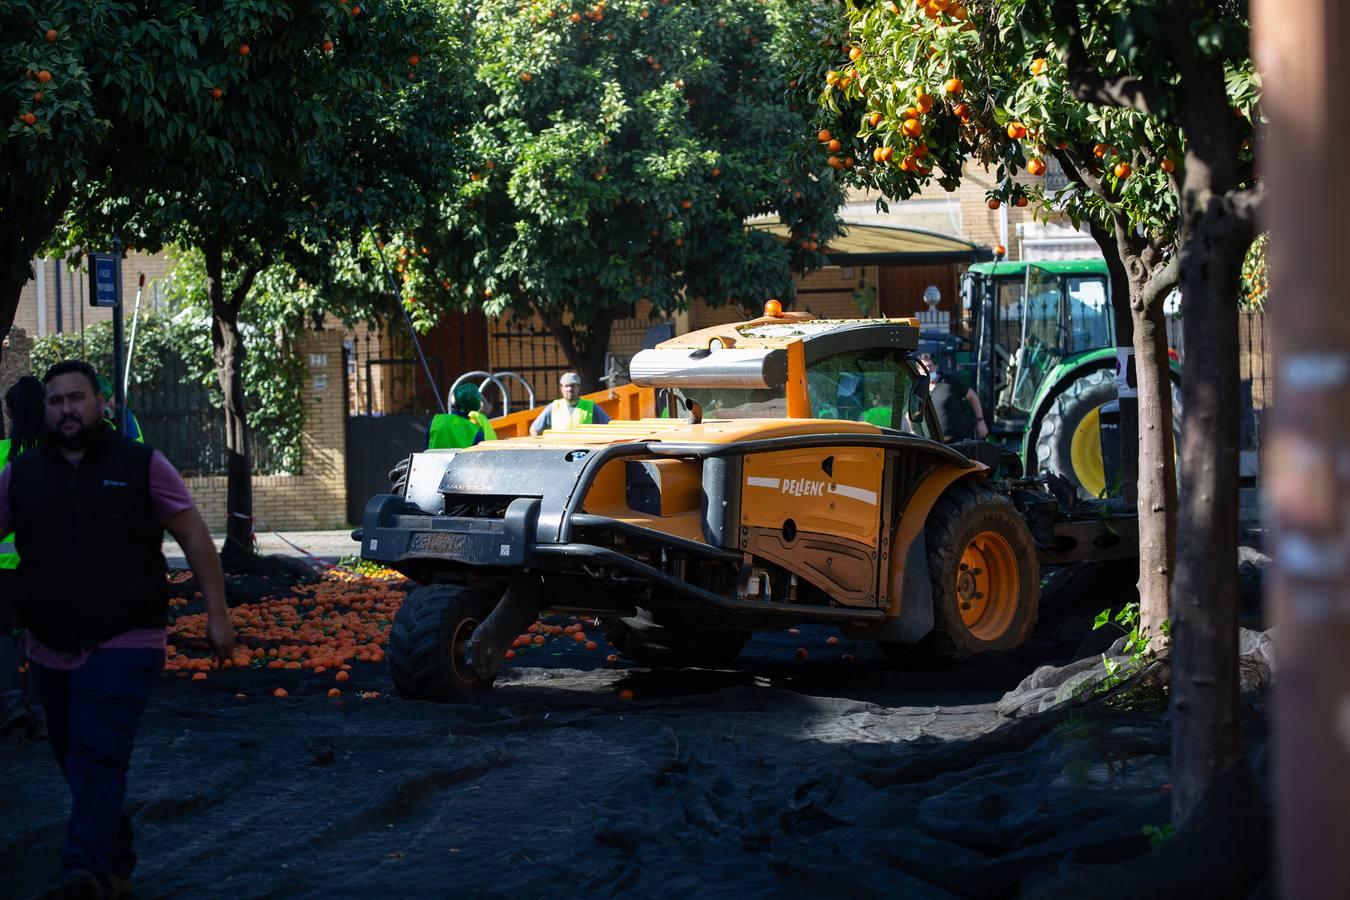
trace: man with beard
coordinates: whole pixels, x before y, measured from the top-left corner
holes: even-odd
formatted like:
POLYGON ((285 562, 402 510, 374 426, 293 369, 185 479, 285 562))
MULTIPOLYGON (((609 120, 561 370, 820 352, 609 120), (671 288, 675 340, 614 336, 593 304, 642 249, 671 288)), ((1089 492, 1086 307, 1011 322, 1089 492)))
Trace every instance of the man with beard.
POLYGON ((136 726, 164 664, 168 600, 162 532, 167 529, 180 544, 197 578, 207 608, 207 635, 218 656, 230 658, 234 644, 218 554, 204 523, 178 473, 161 454, 118 433, 103 418, 104 403, 93 368, 80 360, 54 365, 44 376, 46 441, 13 460, 0 475, 0 534, 14 530, 19 557, 20 618, 28 629, 25 648, 46 714, 52 747, 72 794, 72 810, 61 853, 66 897, 122 896, 129 893, 135 860, 130 823, 122 810, 136 726))

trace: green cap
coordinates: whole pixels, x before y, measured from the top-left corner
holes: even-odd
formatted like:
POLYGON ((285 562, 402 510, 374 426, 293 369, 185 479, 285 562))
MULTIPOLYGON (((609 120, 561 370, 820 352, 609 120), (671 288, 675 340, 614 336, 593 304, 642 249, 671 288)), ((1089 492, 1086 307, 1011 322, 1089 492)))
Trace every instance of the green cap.
POLYGON ((481 395, 478 387, 468 382, 463 382, 453 390, 453 406, 464 413, 480 410, 481 406, 481 395))

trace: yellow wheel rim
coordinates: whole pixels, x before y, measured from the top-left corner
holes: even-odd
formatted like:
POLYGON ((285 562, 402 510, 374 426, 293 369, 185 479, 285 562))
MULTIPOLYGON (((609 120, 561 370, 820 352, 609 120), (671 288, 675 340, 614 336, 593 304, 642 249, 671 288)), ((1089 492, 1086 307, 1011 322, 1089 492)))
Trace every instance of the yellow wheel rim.
POLYGON ((1073 433, 1070 446, 1070 456, 1074 476, 1085 491, 1093 497, 1102 497, 1106 489, 1106 478, 1102 452, 1100 428, 1100 406, 1089 411, 1078 424, 1073 433))
POLYGON ((1014 620, 1020 598, 1020 565, 1010 543, 1000 534, 993 531, 984 531, 977 534, 967 545, 962 554, 956 577, 956 597, 963 623, 975 638, 985 641, 994 641, 1006 632, 1014 620))

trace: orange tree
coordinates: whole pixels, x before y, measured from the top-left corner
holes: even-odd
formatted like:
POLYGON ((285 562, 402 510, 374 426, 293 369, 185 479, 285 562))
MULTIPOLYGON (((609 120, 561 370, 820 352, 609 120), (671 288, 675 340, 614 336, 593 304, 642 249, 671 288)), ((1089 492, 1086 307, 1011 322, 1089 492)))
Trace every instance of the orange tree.
POLYGON ((75 184, 87 173, 89 151, 106 137, 109 125, 93 93, 87 42, 71 33, 75 5, 81 7, 84 16, 105 26, 108 41, 127 38, 126 24, 143 17, 133 13, 114 23, 105 17, 113 3, 46 3, 0 0, 0 124, 0 243, 5 249, 5 260, 0 266, 0 342, 10 331, 23 286, 34 276, 30 261, 46 245, 74 195, 75 184))
POLYGON ((644 299, 669 312, 698 297, 712 304, 792 296, 792 272, 825 263, 819 249, 837 232, 838 187, 791 160, 787 148, 809 122, 809 108, 794 109, 784 95, 783 24, 791 4, 722 0, 542 0, 480 6, 474 26, 477 118, 462 134, 474 162, 446 184, 440 206, 424 225, 398 238, 405 298, 430 321, 438 308, 457 306, 542 319, 589 386, 603 375, 611 323, 644 299), (788 246, 745 226, 746 219, 772 211, 791 227, 795 240, 788 246))
POLYGON ((820 102, 822 155, 827 164, 889 197, 908 198, 933 181, 953 190, 970 162, 996 167, 999 184, 988 195, 989 206, 1032 203, 1088 223, 1112 270, 1118 325, 1131 327, 1140 370, 1141 589, 1148 625, 1156 630, 1166 615, 1175 485, 1172 476, 1163 298, 1180 282, 1192 327, 1185 332, 1187 429, 1181 470, 1188 492, 1173 601, 1177 768, 1176 817, 1181 819, 1220 770, 1236 762, 1236 416, 1236 301, 1239 272, 1261 191, 1252 173, 1251 137, 1260 91, 1248 52, 1245 3, 1185 3, 1163 0, 1089 5, 1067 0, 894 2, 844 4, 818 11, 797 45, 799 81, 820 102), (1061 164, 1071 184, 1051 197, 1017 176, 1044 174, 1051 155, 1061 164))
MULTIPOLYGON (((293 3, 257 0, 249 4, 207 8, 184 2, 157 3, 155 21, 139 31, 137 42, 110 51, 138 58, 136 66, 107 63, 100 85, 107 106, 118 114, 109 133, 118 151, 82 188, 71 208, 68 240, 92 243, 119 233, 127 245, 153 251, 166 243, 199 250, 204 264, 216 373, 226 409, 227 557, 248 550, 252 514, 250 430, 243 381, 244 350, 239 313, 261 274, 283 262, 299 274, 322 278, 339 246, 361 240, 370 222, 384 225, 418 206, 417 170, 409 170, 412 149, 425 150, 413 133, 424 120, 402 116, 409 105, 432 110, 447 139, 453 125, 441 120, 460 108, 451 89, 461 52, 449 28, 464 20, 438 5, 407 0, 363 6, 360 0, 293 3)), ((436 165, 453 165, 449 147, 436 143, 436 165)), ((323 304, 316 298, 309 312, 321 313, 323 304)))

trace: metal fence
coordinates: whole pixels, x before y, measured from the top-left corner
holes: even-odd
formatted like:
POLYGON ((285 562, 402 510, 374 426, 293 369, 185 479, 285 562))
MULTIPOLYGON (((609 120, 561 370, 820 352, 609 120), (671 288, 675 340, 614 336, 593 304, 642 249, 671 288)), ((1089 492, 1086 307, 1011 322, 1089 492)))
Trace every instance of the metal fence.
MULTIPOLYGON (((1264 410, 1270 407, 1273 401, 1273 363, 1271 355, 1269 330, 1266 312, 1259 310, 1241 310, 1238 314, 1239 337, 1238 360, 1240 381, 1250 385, 1250 404, 1253 409, 1264 410)), ((1167 326, 1169 347, 1173 348, 1180 356, 1184 367, 1184 338, 1185 319, 1181 316, 1168 315, 1167 326)))
MULTIPOLYGON (((159 450, 183 475, 205 475, 226 474, 225 415, 207 386, 190 378, 186 362, 180 358, 165 357, 151 380, 133 384, 128 404, 139 422, 147 443, 159 450)), ((265 433, 255 430, 252 434, 253 471, 257 474, 275 473, 279 455, 274 453, 265 433)))

